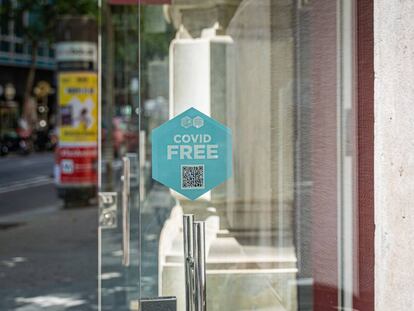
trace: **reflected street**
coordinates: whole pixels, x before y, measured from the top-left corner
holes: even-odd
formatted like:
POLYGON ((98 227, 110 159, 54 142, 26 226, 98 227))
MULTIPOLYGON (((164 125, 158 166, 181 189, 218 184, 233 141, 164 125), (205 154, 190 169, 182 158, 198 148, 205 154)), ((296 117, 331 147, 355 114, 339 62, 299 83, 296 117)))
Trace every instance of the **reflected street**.
POLYGON ((72 310, 83 311, 96 310, 97 242, 97 207, 82 207, 70 209, 62 209, 63 204, 57 197, 52 175, 53 165, 53 153, 32 154, 26 157, 12 155, 6 158, 0 159, 0 251, 0 310, 32 311, 43 310, 72 310))
POLYGON ((0 158, 0 216, 22 212, 34 211, 39 208, 52 207, 58 205, 59 201, 56 194, 56 190, 53 184, 53 170, 54 160, 53 153, 45 153, 41 154, 35 154, 25 157, 15 155, 11 155, 4 158, 0 158))

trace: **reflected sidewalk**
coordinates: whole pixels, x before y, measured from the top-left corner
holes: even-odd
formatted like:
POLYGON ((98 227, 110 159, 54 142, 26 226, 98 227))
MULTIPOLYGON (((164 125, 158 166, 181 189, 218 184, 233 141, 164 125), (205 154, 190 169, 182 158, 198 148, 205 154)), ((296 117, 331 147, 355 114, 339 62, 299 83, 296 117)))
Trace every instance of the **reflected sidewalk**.
POLYGON ((0 298, 0 310, 31 311, 51 311, 72 310, 83 311, 96 310, 97 296, 96 292, 97 258, 97 207, 63 210, 59 205, 39 209, 34 212, 21 213, 0 218, 0 298))

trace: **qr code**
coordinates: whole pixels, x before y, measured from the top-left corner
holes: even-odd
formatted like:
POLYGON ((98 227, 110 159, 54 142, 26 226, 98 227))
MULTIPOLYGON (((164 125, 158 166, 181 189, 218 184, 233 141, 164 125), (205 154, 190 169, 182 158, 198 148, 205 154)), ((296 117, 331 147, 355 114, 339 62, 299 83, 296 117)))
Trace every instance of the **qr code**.
POLYGON ((204 178, 204 165, 182 165, 181 168, 181 188, 184 189, 202 189, 205 187, 204 178))

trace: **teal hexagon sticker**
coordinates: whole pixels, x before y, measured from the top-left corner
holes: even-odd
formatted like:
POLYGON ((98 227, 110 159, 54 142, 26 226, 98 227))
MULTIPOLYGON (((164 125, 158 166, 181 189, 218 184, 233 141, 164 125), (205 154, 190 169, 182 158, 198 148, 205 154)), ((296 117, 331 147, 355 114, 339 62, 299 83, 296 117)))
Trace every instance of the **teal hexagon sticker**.
POLYGON ((232 135, 230 129, 194 108, 190 108, 152 131, 152 178, 190 199, 194 200, 225 181, 232 175, 232 135))

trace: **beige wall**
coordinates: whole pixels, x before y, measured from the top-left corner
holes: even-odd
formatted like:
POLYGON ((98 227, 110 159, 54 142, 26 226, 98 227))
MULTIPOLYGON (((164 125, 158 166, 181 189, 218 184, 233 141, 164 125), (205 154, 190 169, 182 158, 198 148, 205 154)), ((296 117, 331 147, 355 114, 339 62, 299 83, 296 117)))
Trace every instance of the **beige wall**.
POLYGON ((414 250, 414 98, 414 0, 376 0, 375 5, 375 162, 375 220, 376 224, 375 267, 375 285, 376 311, 388 311, 392 310, 405 311, 414 310, 414 270, 413 266, 414 250))

